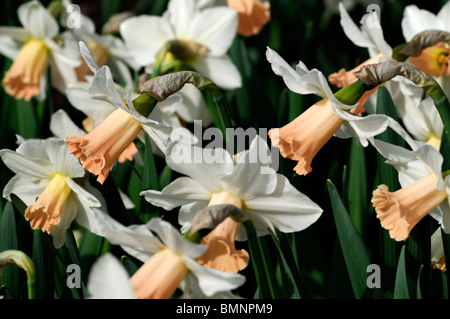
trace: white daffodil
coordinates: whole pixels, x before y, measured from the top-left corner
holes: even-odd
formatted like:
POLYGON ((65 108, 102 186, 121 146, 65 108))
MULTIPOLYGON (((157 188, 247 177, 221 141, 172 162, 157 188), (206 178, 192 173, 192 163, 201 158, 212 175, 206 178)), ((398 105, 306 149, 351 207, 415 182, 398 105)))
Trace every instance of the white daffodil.
MULTIPOLYGON (((343 68, 327 77, 330 82, 341 88, 346 86, 358 80, 353 73, 358 70, 364 65, 385 61, 392 60, 392 48, 385 40, 377 11, 371 12, 364 15, 361 20, 359 27, 354 23, 347 11, 343 3, 339 3, 339 11, 341 16, 340 23, 346 36, 356 45, 360 47, 367 48, 370 58, 348 72, 343 68)), ((376 95, 372 94, 377 90, 373 89, 364 93, 358 102, 360 106, 352 113, 375 113, 376 95)), ((402 82, 406 80, 402 78, 398 78, 402 82)))
POLYGON ((14 62, 3 78, 2 84, 6 92, 18 99, 22 98, 29 100, 34 97, 42 101, 46 96, 47 75, 46 66, 50 66, 51 84, 61 92, 64 92, 65 86, 69 83, 76 81, 76 75, 74 70, 80 63, 76 42, 67 33, 59 35, 59 27, 54 17, 37 1, 30 1, 18 7, 18 17, 23 27, 0 27, 0 52, 14 62))
MULTIPOLYGON (((79 158, 84 168, 90 172, 98 176, 98 182, 103 183, 107 176, 113 164, 143 129, 164 153, 171 128, 161 123, 160 114, 158 107, 149 110, 147 117, 138 112, 133 103, 136 99, 132 100, 130 91, 125 94, 117 89, 109 69, 106 65, 99 68, 95 60, 86 45, 80 41, 80 50, 94 76, 89 92, 92 98, 108 102, 116 108, 113 112, 108 115, 102 122, 86 135, 78 137, 72 136, 66 136, 66 143, 71 153, 79 158)), ((142 94, 140 97, 146 98, 142 94)), ((143 103, 147 103, 146 99, 143 103)))
POLYGON ((21 143, 16 151, 6 149, 0 150, 0 156, 6 166, 16 174, 7 184, 3 190, 3 197, 9 200, 12 193, 19 197, 28 206, 24 215, 33 229, 40 229, 52 235, 54 245, 57 249, 65 243, 65 231, 70 225, 74 219, 81 225, 94 233, 102 235, 102 228, 98 221, 103 218, 106 207, 104 200, 99 191, 90 185, 83 169, 76 158, 70 155, 63 140, 50 139, 46 140, 31 140, 21 143))
MULTIPOLYGON (((427 142, 437 147, 439 146, 443 127, 440 117, 430 98, 422 99, 423 90, 414 85, 411 81, 401 76, 397 76, 387 83, 384 84, 388 90, 397 108, 399 114, 408 132, 415 138, 420 141, 427 142)), ((362 17, 360 28, 354 23, 345 8, 341 3, 339 7, 341 18, 341 24, 347 37, 357 46, 367 48, 371 58, 352 70, 347 72, 343 69, 329 76, 329 81, 340 87, 343 87, 357 80, 353 72, 358 70, 361 66, 366 64, 392 60, 392 47, 384 40, 383 31, 376 12, 367 14, 362 17)), ((376 113, 376 95, 372 94, 374 91, 369 91, 364 94, 359 103, 366 102, 365 107, 368 113, 376 113)))
MULTIPOLYGON (((118 282, 110 282, 106 285, 100 282, 101 278, 96 276, 95 285, 91 281, 87 288, 93 296, 109 297, 119 289, 125 291, 127 296, 132 297, 132 290, 137 298, 146 299, 166 299, 172 297, 177 288, 182 289, 185 294, 191 294, 191 289, 194 296, 210 298, 237 288, 245 283, 245 277, 238 274, 231 274, 202 266, 196 260, 207 250, 208 246, 195 244, 187 240, 169 223, 159 218, 154 218, 144 225, 132 225, 127 228, 110 218, 102 220, 107 231, 105 237, 111 244, 119 245, 128 253, 144 263, 130 279, 131 287, 125 282, 123 270, 118 282)), ((108 261, 111 269, 117 269, 118 265, 108 261)))
POLYGON ((232 62, 227 53, 235 36, 238 23, 237 11, 224 7, 215 7, 199 10, 195 0, 170 0, 167 10, 162 17, 145 15, 133 17, 122 22, 120 26, 121 35, 135 60, 142 67, 152 66, 155 62, 157 53, 169 40, 180 40, 188 45, 192 44, 199 47, 197 54, 189 58, 189 62, 195 70, 214 81, 220 87, 226 89, 233 89, 241 86, 241 77, 239 72, 232 62))
POLYGON ((450 182, 450 177, 442 172, 443 157, 434 147, 428 144, 422 144, 414 152, 404 148, 374 139, 373 146, 387 159, 386 163, 392 165, 398 172, 399 183, 403 188, 391 193, 386 185, 379 185, 373 193, 372 202, 382 227, 388 230, 392 239, 399 241, 406 240, 412 228, 424 217, 428 214, 438 221, 443 230, 448 234, 450 227, 450 208, 449 204, 450 182))
MULTIPOLYGON (((190 229, 195 216, 203 209, 217 205, 233 205, 242 211, 244 219, 251 219, 259 235, 268 234, 268 230, 278 229, 283 232, 293 232, 303 230, 315 222, 320 216, 322 212, 321 208, 289 183, 288 179, 270 167, 270 157, 267 143, 259 137, 255 137, 250 147, 235 163, 231 154, 225 149, 215 148, 214 151, 179 142, 173 142, 169 148, 166 157, 166 163, 174 170, 187 176, 176 179, 161 191, 147 190, 140 193, 147 201, 156 206, 160 206, 169 211, 181 205, 179 213, 179 222, 182 226, 182 233, 190 229)), ((248 263, 248 254, 245 250, 236 251, 234 244, 235 239, 239 241, 246 240, 246 231, 239 223, 228 216, 224 221, 214 228, 201 242, 210 245, 208 252, 201 258, 200 263, 225 271, 236 272, 246 267, 248 263)), ((170 137, 176 141, 175 133, 170 137)))
MULTIPOLYGON (((78 27, 67 28, 75 36, 76 40, 85 42, 92 53, 99 66, 107 65, 110 69, 113 76, 116 81, 122 80, 125 88, 132 90, 135 86, 130 70, 127 64, 132 61, 122 39, 112 35, 107 34, 103 35, 96 33, 96 27, 92 19, 80 13, 80 22, 78 27)), ((92 74, 89 68, 82 58, 81 65, 76 69, 78 81, 86 81, 85 77, 92 74)), ((60 16, 60 21, 67 26, 65 22, 69 19, 67 10, 60 16)), ((64 0, 62 5, 66 8, 72 5, 71 1, 64 0)))
POLYGON ((443 123, 431 97, 427 96, 422 99, 423 90, 417 87, 413 84, 402 86, 405 90, 408 86, 409 92, 403 90, 403 94, 398 94, 396 101, 396 108, 401 119, 406 129, 417 141, 427 143, 433 146, 438 150, 440 149, 442 133, 443 133, 443 123))
POLYGON ((415 5, 409 5, 405 7, 401 24, 403 35, 406 41, 412 40, 414 36, 423 31, 428 30, 435 30, 450 31, 450 4, 448 1, 441 9, 437 14, 435 14, 424 9, 420 9, 415 5))
MULTIPOLYGON (((162 17, 158 16, 142 15, 130 18, 122 22, 120 26, 120 31, 123 38, 138 67, 145 67, 148 73, 152 73, 152 69, 156 61, 157 54, 170 41, 176 40, 190 52, 184 62, 188 64, 196 71, 209 78, 223 89, 233 89, 241 87, 241 76, 238 70, 231 60, 227 53, 236 34, 238 23, 238 16, 235 10, 225 7, 211 7, 203 9, 199 8, 200 3, 194 0, 170 0, 167 10, 162 17)), ((172 110, 185 122, 191 123, 195 120, 202 119, 204 127, 211 123, 211 116, 201 93, 193 85, 187 84, 180 91, 186 106, 172 110)), ((164 63, 170 64, 173 59, 173 55, 169 54, 165 58, 164 63)))
MULTIPOLYGON (((86 134, 86 132, 80 128, 71 120, 69 116, 64 110, 60 109, 51 116, 50 123, 50 130, 57 139, 65 139, 66 136, 80 136, 86 134)), ((135 206, 132 200, 119 188, 119 193, 126 209, 133 209, 135 206)), ((118 160, 120 161, 121 156, 118 160)))
POLYGON ((309 108, 290 123, 281 128, 268 131, 274 147, 279 147, 281 156, 290 158, 299 162, 294 169, 299 175, 307 175, 312 169, 310 165, 313 158, 326 142, 334 135, 340 138, 355 137, 360 144, 366 147, 370 139, 386 130, 389 126, 407 141, 412 143, 411 138, 401 126, 390 117, 380 114, 371 114, 363 117, 350 113, 355 106, 344 105, 333 94, 324 75, 316 69, 309 70, 301 60, 297 65, 295 70, 273 50, 267 48, 266 56, 272 67, 274 73, 282 77, 287 87, 292 91, 299 94, 314 94, 320 96, 321 100, 309 108))
MULTIPOLYGON (((424 9, 420 9, 415 5, 410 5, 405 8, 401 24, 403 35, 406 41, 410 41, 419 33, 428 30, 437 30, 450 32, 450 2, 447 2, 436 15, 424 9)), ((450 43, 440 42, 435 45, 426 48, 422 50, 420 55, 416 57, 410 57, 408 61, 427 74, 435 77, 437 81, 442 87, 447 96, 450 97, 450 60, 449 56, 450 52, 450 43)))

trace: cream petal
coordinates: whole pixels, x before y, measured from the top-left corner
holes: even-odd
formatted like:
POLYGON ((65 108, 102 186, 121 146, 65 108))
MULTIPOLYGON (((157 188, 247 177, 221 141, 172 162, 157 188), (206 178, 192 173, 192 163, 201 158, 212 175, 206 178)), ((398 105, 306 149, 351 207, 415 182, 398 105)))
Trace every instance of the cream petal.
POLYGON ((54 113, 51 117, 50 122, 50 130, 56 137, 64 139, 67 136, 81 136, 87 133, 81 129, 71 120, 69 116, 64 110, 60 109, 54 113))
POLYGON ((213 153, 210 149, 203 149, 196 146, 187 145, 182 143, 174 143, 167 149, 166 159, 167 163, 174 170, 190 177, 202 185, 206 189, 211 192, 221 191, 223 186, 218 177, 231 174, 234 168, 234 164, 230 154, 225 149, 219 148, 215 148, 213 153))
MULTIPOLYGON (((110 114, 116 110, 116 107, 110 103, 105 101, 92 98, 89 92, 89 84, 84 82, 79 82, 75 84, 69 85, 66 91, 66 95, 71 105, 82 112, 93 120, 93 127, 95 127, 99 124, 110 114)), ((81 135, 71 134, 74 136, 79 136, 81 135)))
POLYGON ((160 17, 144 15, 133 17, 126 20, 120 24, 120 32, 129 52, 133 56, 134 62, 141 67, 147 66, 154 63, 156 54, 161 47, 168 41, 176 38, 174 31, 168 21, 160 17))
POLYGON ((87 283, 87 290, 91 299, 136 299, 136 297, 131 284, 129 280, 130 278, 129 274, 119 261, 110 253, 106 253, 99 258, 92 266, 89 275, 87 283))
POLYGON ((31 1, 22 5, 18 9, 18 16, 19 20, 26 30, 30 32, 34 37, 39 38, 52 38, 58 34, 59 27, 56 21, 53 17, 43 6, 39 1, 31 1))
POLYGON ((9 150, 4 149, 0 151, 0 156, 5 165, 11 170, 19 176, 26 179, 33 180, 48 180, 52 177, 54 170, 53 164, 46 160, 42 160, 37 158, 29 158, 19 153, 9 150))
POLYGON ((164 188, 161 192, 152 190, 147 190, 140 193, 140 195, 145 197, 148 202, 155 206, 162 207, 166 210, 170 211, 176 207, 181 206, 196 201, 209 201, 210 197, 210 193, 200 184, 196 181, 188 177, 180 177, 164 188))
POLYGON ((191 242, 187 240, 180 234, 179 230, 172 226, 169 222, 165 221, 160 218, 152 218, 147 224, 148 228, 157 234, 167 248, 180 255, 185 259, 186 257, 195 259, 199 257, 206 252, 209 246, 196 244, 191 242))
POLYGON ((221 56, 226 54, 230 47, 235 37, 238 24, 238 16, 236 11, 225 7, 214 7, 202 11, 197 15, 195 17, 189 26, 189 30, 187 37, 195 41, 204 45, 209 49, 209 53, 214 56, 221 56))
POLYGON ((39 180, 31 181, 17 175, 12 177, 4 187, 2 196, 7 200, 11 200, 10 195, 14 194, 17 196, 28 206, 34 203, 36 199, 44 190, 48 184, 49 180, 39 180))
POLYGON ((320 217, 323 210, 315 203, 305 195, 300 192, 290 184, 287 178, 277 173, 277 187, 273 193, 269 195, 245 201, 247 209, 246 216, 252 218, 252 215, 262 215, 275 227, 284 232, 291 232, 300 231, 308 227, 315 222, 320 217))
POLYGON ((356 45, 362 47, 369 48, 375 46, 367 37, 358 27, 351 18, 347 11, 345 7, 342 3, 339 3, 339 9, 341 18, 340 23, 346 36, 356 45))
POLYGON ((218 86, 226 90, 232 90, 238 88, 242 86, 242 78, 240 72, 227 55, 218 56, 214 56, 206 54, 197 58, 193 64, 194 68, 200 73, 209 78, 218 86))
POLYGON ((241 286, 245 283, 246 279, 244 275, 224 272, 214 269, 202 266, 192 259, 184 258, 184 260, 190 271, 187 275, 190 279, 191 288, 197 291, 202 296, 210 297, 221 291, 228 291, 233 290, 241 286))
POLYGON ((414 36, 422 31, 435 29, 436 30, 445 30, 445 26, 443 22, 438 19, 436 15, 428 11, 423 9, 419 9, 416 5, 410 5, 405 8, 403 15, 403 18, 401 24, 404 37, 406 41, 410 41, 414 36), (420 23, 416 22, 420 21, 420 23))

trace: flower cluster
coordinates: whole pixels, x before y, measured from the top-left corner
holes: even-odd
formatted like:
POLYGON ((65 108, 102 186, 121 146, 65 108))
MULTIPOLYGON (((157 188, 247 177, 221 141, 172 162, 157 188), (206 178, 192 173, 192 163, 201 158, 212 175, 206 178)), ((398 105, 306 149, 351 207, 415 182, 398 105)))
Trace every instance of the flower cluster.
MULTIPOLYGON (((16 146, 3 147, 0 153, 7 177, 2 192, 6 205, 1 215, 0 252, 21 258, 9 258, 4 264, 26 259, 26 271, 32 271, 28 297, 36 297, 33 285, 44 285, 41 254, 46 254, 62 265, 83 264, 83 288, 71 292, 87 298, 129 298, 150 299, 195 298, 300 297, 303 260, 299 260, 303 234, 318 230, 329 219, 328 199, 315 193, 317 183, 321 183, 330 166, 339 166, 345 147, 325 159, 330 144, 352 142, 352 156, 358 152, 374 158, 357 157, 349 177, 343 172, 342 192, 348 196, 341 202, 330 194, 338 234, 349 272, 352 268, 350 234, 355 242, 366 237, 357 219, 376 221, 376 231, 386 231, 392 243, 408 241, 420 224, 427 220, 426 244, 429 254, 424 256, 428 267, 445 271, 446 236, 450 231, 449 180, 450 70, 450 1, 436 15, 412 5, 405 7, 401 28, 404 40, 392 46, 385 40, 380 13, 374 10, 362 16, 360 26, 353 21, 344 4, 337 6, 343 33, 355 46, 367 49, 368 59, 348 71, 343 67, 326 77, 318 68, 309 69, 300 59, 293 68, 282 45, 262 37, 283 26, 272 22, 278 3, 258 0, 169 0, 160 13, 139 10, 117 13, 102 25, 81 11, 75 1, 55 0, 47 7, 35 0, 18 5, 17 16, 21 26, 0 27, 0 52, 12 62, 1 79, 7 101, 16 101, 18 107, 30 106, 40 132, 16 131, 16 146), (33 234, 33 260, 21 256, 27 244, 14 245, 18 230, 33 234), (373 160, 377 161, 376 179, 357 186, 359 211, 355 211, 354 189, 348 186, 370 173, 373 160), (288 112, 284 103, 258 111, 274 101, 274 91, 290 98, 288 112), (269 109, 264 122, 241 129, 253 114, 255 119, 269 109), (336 212, 336 202, 350 207, 350 218, 336 212), (10 226, 13 212, 20 211, 21 227, 10 226), (252 64, 265 66, 266 84, 252 64), (96 253, 82 251, 97 244, 96 253), (263 92, 278 84, 281 90, 263 92), (367 184, 374 189, 364 194, 367 184)), ((64 289, 55 289, 55 295, 65 295, 64 289)), ((320 245, 313 240, 305 245, 320 245)))

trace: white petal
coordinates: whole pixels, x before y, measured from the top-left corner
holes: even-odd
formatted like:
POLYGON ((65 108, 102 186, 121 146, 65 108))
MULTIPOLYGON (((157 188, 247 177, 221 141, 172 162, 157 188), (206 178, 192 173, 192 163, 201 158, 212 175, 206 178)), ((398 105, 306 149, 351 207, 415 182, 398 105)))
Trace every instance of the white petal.
POLYGON ((180 234, 179 230, 174 227, 168 222, 165 221, 160 218, 152 218, 147 224, 148 228, 157 234, 158 236, 169 249, 178 254, 182 255, 183 258, 197 258, 204 254, 209 247, 206 245, 202 245, 196 244, 187 240, 180 234))
POLYGON ((192 21, 199 12, 196 6, 195 1, 191 0, 171 0, 168 4, 167 10, 164 14, 168 19, 168 20, 173 27, 177 38, 184 38, 187 36, 189 27, 192 21))
POLYGON ((194 277, 191 283, 193 289, 198 288, 201 290, 198 292, 208 297, 210 297, 219 292, 224 291, 228 291, 233 290, 241 286, 245 283, 246 279, 244 275, 224 272, 214 269, 202 266, 192 259, 184 258, 184 260, 190 271, 187 275, 191 275, 194 277))
MULTIPOLYGON (((167 114, 171 116, 179 115, 184 121, 191 123, 195 120, 200 120, 207 107, 202 94, 201 91, 191 84, 187 84, 176 94, 181 98, 177 99, 167 99, 157 104, 161 110, 162 114, 167 114)), ((171 95, 172 98, 175 95, 171 95)))
POLYGON ((91 71, 95 74, 99 69, 100 68, 93 56, 91 52, 87 46, 83 41, 80 41, 79 44, 80 52, 82 56, 86 62, 91 71))
POLYGON ((117 89, 110 71, 109 67, 104 65, 96 72, 92 81, 91 87, 89 88, 89 92, 92 98, 108 102, 118 108, 119 107, 129 112, 123 101, 123 97, 117 89))
POLYGON ((230 154, 225 150, 221 148, 208 149, 204 149, 194 146, 187 145, 182 143, 173 143, 167 150, 166 160, 169 166, 174 170, 190 177, 199 183, 207 190, 210 192, 215 192, 223 190, 223 186, 218 176, 224 176, 230 174, 234 168, 234 164, 230 154))
POLYGON ((161 192, 152 190, 147 190, 140 193, 141 196, 144 196, 147 201, 153 205, 164 208, 164 209, 169 211, 177 207, 196 201, 209 201, 210 197, 210 193, 196 181, 188 177, 180 177, 164 188, 161 192))
POLYGON ((92 266, 88 279, 87 288, 90 298, 95 299, 136 299, 136 297, 129 279, 129 275, 126 270, 118 260, 110 253, 106 253, 97 260, 92 266))
POLYGON ((414 149, 418 148, 417 142, 413 139, 409 135, 402 126, 391 118, 383 114, 372 114, 362 117, 348 113, 338 107, 333 107, 333 112, 346 121, 342 124, 347 127, 347 132, 351 132, 353 129, 353 136, 358 139, 362 146, 366 147, 368 145, 368 141, 377 135, 385 131, 389 127, 397 133, 414 149))
POLYGON ((303 230, 311 225, 321 216, 322 210, 320 207, 305 195, 300 192, 290 184, 287 178, 277 173, 277 187, 271 195, 260 197, 246 201, 246 205, 248 209, 246 216, 252 218, 253 214, 263 215, 266 218, 277 228, 283 232, 291 232, 303 230))
POLYGON ((445 26, 444 25, 445 30, 449 31, 450 29, 450 2, 447 1, 447 3, 443 5, 443 6, 437 15, 441 22, 443 22, 445 26))
POLYGON ((49 159, 54 165, 55 172, 61 174, 68 176, 72 178, 80 178, 85 176, 85 172, 80 163, 78 159, 70 153, 63 139, 59 140, 50 140, 46 141, 43 144, 48 154, 49 159))
POLYGON ((151 65, 155 60, 155 56, 159 49, 161 49, 167 41, 175 39, 175 34, 170 24, 164 19, 160 17, 144 15, 133 17, 126 20, 120 24, 120 32, 124 41, 134 59, 134 62, 141 67, 151 65))
POLYGON ((242 196, 244 200, 250 199, 256 197, 268 195, 272 193, 275 189, 277 184, 277 179, 275 171, 268 167, 268 163, 263 162, 271 159, 267 143, 260 136, 255 136, 250 146, 249 150, 245 152, 231 174, 221 177, 221 181, 224 182, 226 190, 234 194, 242 196))
POLYGON ((201 11, 193 20, 189 26, 189 30, 187 37, 195 41, 204 45, 208 48, 211 55, 218 56, 226 54, 230 47, 235 37, 238 24, 238 18, 237 11, 224 7, 216 7, 201 11))
POLYGON ((19 176, 26 179, 37 180, 43 179, 48 180, 53 176, 54 168, 53 164, 48 161, 35 158, 30 158, 26 157, 19 153, 9 150, 3 149, 5 150, 0 150, 0 156, 6 166, 15 173, 19 176))
POLYGON ((178 223, 182 226, 180 230, 182 234, 183 233, 186 233, 190 228, 193 220, 198 212, 202 211, 204 209, 208 206, 208 202, 206 201, 200 201, 196 202, 191 202, 193 203, 183 205, 180 209, 178 215, 178 223))
POLYGON ((82 112, 93 120, 93 126, 95 127, 101 123, 106 117, 116 110, 116 107, 110 103, 105 101, 92 98, 89 92, 89 83, 80 82, 75 84, 69 85, 66 91, 66 95, 71 105, 82 112))
POLYGON ((439 228, 432 234, 431 239, 431 261, 434 262, 438 262, 444 255, 443 245, 441 233, 441 228, 439 228))
POLYGON ((63 139, 68 136, 82 136, 86 134, 86 132, 78 127, 70 118, 68 114, 64 110, 60 109, 54 113, 51 117, 50 122, 50 129, 53 134, 57 137, 63 139))
POLYGON ((172 128, 165 125, 161 123, 155 123, 151 119, 145 122, 141 122, 144 131, 148 134, 151 139, 157 146, 161 150, 163 154, 166 154, 169 141, 170 132, 172 131, 172 128))
MULTIPOLYGON (((274 73, 282 77, 287 87, 292 91, 299 94, 315 94, 324 98, 329 98, 336 102, 338 101, 334 96, 328 84, 327 80, 321 72, 316 69, 308 70, 305 64, 301 60, 297 65, 295 70, 280 56, 276 52, 269 48, 267 48, 266 55, 267 59, 271 64, 274 73)), ((339 105, 343 103, 338 103, 339 105)))
POLYGON ((214 56, 206 54, 197 58, 193 64, 194 68, 200 73, 209 78, 218 86, 226 90, 230 90, 238 88, 242 86, 242 80, 240 72, 227 55, 218 56, 214 56))
POLYGON ((401 24, 404 37, 406 41, 410 41, 414 36, 422 31, 427 30, 445 30, 445 26, 443 22, 438 19, 436 15, 428 11, 423 9, 419 9, 416 5, 410 5, 405 8, 401 24), (420 21, 420 23, 417 22, 420 21))
POLYGON ((40 2, 36 1, 31 1, 22 5, 18 9, 18 17, 21 23, 27 31, 29 31, 34 37, 41 38, 52 38, 57 35, 59 28, 57 23, 53 16, 44 8, 40 2))
POLYGON ((444 189, 445 187, 444 182, 442 178, 442 172, 443 156, 432 146, 428 144, 424 144, 419 147, 415 152, 418 158, 424 162, 438 177, 438 189, 444 189))
POLYGON ((358 27, 351 18, 347 11, 345 7, 342 3, 339 3, 339 9, 341 18, 340 23, 346 36, 356 45, 362 47, 369 48, 375 46, 367 37, 358 27))
POLYGON ((48 180, 41 180, 31 181, 27 179, 16 175, 8 181, 3 190, 3 197, 7 199, 7 200, 11 200, 10 196, 12 193, 19 197, 27 206, 31 205, 35 202, 37 197, 42 193, 48 184, 48 180))

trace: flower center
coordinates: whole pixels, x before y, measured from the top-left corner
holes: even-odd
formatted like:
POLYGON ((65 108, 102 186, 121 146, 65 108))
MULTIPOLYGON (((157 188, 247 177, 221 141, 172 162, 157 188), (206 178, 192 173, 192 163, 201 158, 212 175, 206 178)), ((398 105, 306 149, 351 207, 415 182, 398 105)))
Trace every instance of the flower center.
POLYGON ((434 135, 431 135, 426 142, 428 144, 432 145, 435 149, 439 151, 441 143, 441 138, 434 135))
POLYGON ((208 206, 226 204, 230 204, 235 206, 242 210, 245 205, 244 206, 244 201, 238 196, 233 194, 226 191, 220 191, 222 192, 213 193, 211 196, 210 202, 209 202, 208 206))
POLYGON ((34 204, 28 207, 25 212, 25 217, 27 221, 28 219, 33 230, 38 228, 45 232, 50 233, 52 226, 58 224, 59 222, 62 210, 67 199, 71 192, 71 188, 67 185, 66 180, 67 176, 59 174, 55 174, 52 178, 50 182, 39 197, 34 204))
POLYGON ((22 47, 17 57, 3 79, 2 85, 4 86, 6 92, 18 99, 24 98, 24 99, 29 100, 34 96, 38 95, 40 91, 41 78, 48 61, 49 51, 43 40, 37 39, 29 39, 22 47))
POLYGON ((168 249, 164 249, 153 255, 142 267, 141 266, 130 279, 132 285, 137 297, 141 299, 167 299, 171 297, 188 271, 188 269, 183 259, 177 254, 168 249))

